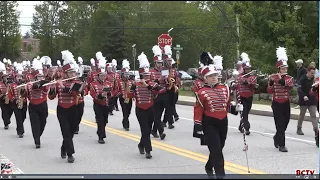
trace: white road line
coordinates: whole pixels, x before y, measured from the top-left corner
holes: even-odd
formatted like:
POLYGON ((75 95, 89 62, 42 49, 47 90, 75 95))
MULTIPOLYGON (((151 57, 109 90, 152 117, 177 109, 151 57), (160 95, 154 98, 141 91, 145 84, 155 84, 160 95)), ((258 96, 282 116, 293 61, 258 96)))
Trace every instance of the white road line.
MULTIPOLYGON (((286 136, 286 139, 290 139, 296 141, 305 142, 314 144, 315 142, 313 141, 302 139, 292 137, 286 136)), ((272 136, 273 138, 274 134, 262 132, 253 130, 250 130, 250 132, 252 132, 263 135, 272 136)), ((182 117, 179 117, 179 119, 183 119, 189 121, 193 121, 193 119, 186 118, 182 117)), ((234 129, 238 129, 238 127, 228 126, 230 128, 234 129)))

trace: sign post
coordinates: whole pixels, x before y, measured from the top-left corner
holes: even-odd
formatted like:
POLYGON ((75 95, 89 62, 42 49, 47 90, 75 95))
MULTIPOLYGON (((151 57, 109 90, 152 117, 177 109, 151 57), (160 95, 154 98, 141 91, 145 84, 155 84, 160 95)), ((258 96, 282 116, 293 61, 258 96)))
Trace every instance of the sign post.
POLYGON ((135 74, 135 67, 136 53, 136 47, 135 49, 136 44, 133 44, 132 47, 133 48, 132 51, 133 58, 134 66, 134 76, 135 74))
POLYGON ((172 37, 168 34, 161 34, 158 38, 158 44, 159 46, 162 50, 164 53, 164 47, 167 45, 172 46, 172 37))
POLYGON ((176 56, 177 70, 178 68, 179 63, 180 65, 180 58, 181 56, 180 51, 184 49, 183 48, 179 46, 181 45, 177 44, 176 47, 172 48, 175 50, 176 50, 176 56))

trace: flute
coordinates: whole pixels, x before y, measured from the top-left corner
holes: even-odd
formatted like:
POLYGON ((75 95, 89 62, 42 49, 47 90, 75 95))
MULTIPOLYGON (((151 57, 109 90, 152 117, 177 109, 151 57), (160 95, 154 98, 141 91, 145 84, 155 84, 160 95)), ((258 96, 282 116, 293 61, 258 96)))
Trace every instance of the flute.
MULTIPOLYGON (((51 85, 56 83, 57 82, 55 79, 54 81, 47 83, 41 86, 43 86, 43 87, 51 85)), ((74 79, 78 78, 78 76, 77 76, 70 78, 61 80, 61 82, 62 82, 74 79)))
MULTIPOLYGON (((27 82, 26 84, 22 84, 17 86, 15 89, 22 87, 28 84, 27 82)), ((41 81, 42 80, 36 80, 38 81, 29 82, 29 84, 33 84, 41 81)))

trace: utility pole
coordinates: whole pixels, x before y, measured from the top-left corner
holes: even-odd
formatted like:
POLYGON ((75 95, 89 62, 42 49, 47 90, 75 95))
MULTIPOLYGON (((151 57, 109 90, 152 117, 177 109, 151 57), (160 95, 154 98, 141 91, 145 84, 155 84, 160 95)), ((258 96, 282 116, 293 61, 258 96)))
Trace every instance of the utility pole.
POLYGON ((239 14, 236 14, 236 21, 237 35, 238 39, 237 40, 237 58, 241 57, 240 56, 240 52, 239 48, 240 44, 240 31, 239 18, 239 14))
POLYGON ((7 1, 4 1, 5 4, 4 9, 4 27, 3 25, 4 29, 4 55, 7 59, 7 23, 8 25, 7 20, 7 7, 8 9, 7 1))

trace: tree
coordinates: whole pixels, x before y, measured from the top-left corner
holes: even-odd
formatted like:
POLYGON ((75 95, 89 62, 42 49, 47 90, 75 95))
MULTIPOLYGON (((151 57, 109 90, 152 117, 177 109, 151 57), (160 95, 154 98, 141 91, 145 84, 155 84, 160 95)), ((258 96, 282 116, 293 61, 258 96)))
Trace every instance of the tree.
POLYGON ((0 1, 0 51, 0 55, 2 59, 4 57, 13 59, 18 57, 20 56, 21 42, 20 27, 18 19, 20 13, 16 11, 16 9, 18 5, 17 1, 0 1))
POLYGON ((27 31, 23 37, 25 39, 32 37, 31 36, 29 32, 27 31))

